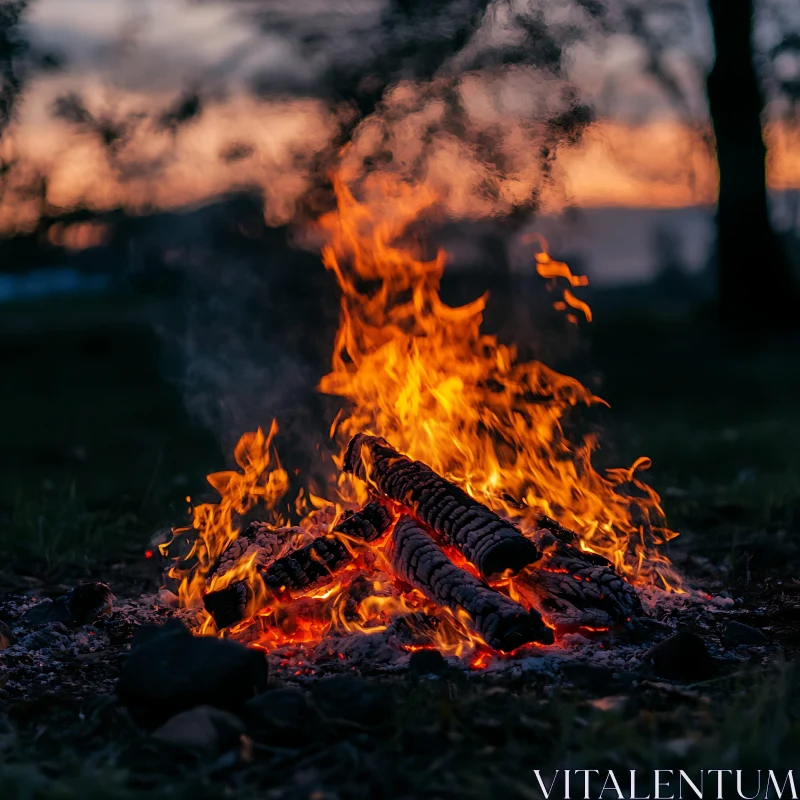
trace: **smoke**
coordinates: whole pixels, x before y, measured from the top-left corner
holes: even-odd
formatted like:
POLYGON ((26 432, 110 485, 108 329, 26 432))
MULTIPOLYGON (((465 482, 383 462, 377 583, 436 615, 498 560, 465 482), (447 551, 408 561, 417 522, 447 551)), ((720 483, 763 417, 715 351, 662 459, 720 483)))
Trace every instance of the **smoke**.
POLYGON ((293 464, 305 462, 325 435, 325 409, 314 389, 327 364, 338 315, 338 300, 331 276, 320 268, 317 256, 290 247, 286 228, 267 228, 263 223, 263 198, 242 194, 193 212, 155 217, 139 237, 132 261, 140 263, 139 283, 170 270, 180 283, 174 297, 157 311, 154 322, 165 348, 164 368, 170 379, 181 389, 188 412, 216 435, 226 452, 230 452, 241 433, 267 424, 274 416, 280 420, 283 443, 291 442, 293 464), (153 267, 152 252, 161 255, 162 262, 153 267))

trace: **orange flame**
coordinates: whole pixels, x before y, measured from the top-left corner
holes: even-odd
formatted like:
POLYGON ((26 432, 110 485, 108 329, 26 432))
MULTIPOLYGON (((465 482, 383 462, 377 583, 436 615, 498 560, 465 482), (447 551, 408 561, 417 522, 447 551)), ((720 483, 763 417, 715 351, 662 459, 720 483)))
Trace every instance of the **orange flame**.
MULTIPOLYGON (((573 288, 588 285, 588 277, 574 274, 565 262, 554 261, 548 253, 549 247, 546 239, 539 234, 532 234, 523 238, 524 243, 537 242, 542 250, 534 255, 537 273, 542 277, 553 281, 551 285, 555 288, 555 278, 565 278, 573 288)), ((578 298, 568 289, 563 289, 563 301, 556 301, 553 305, 556 310, 563 311, 569 306, 582 312, 587 322, 592 322, 592 314, 589 305, 578 298)), ((567 318, 573 322, 577 322, 577 318, 570 313, 567 318)))
MULTIPOLYGON (((267 435, 259 428, 256 432, 243 434, 235 449, 234 459, 242 471, 227 471, 210 474, 207 479, 222 498, 218 503, 207 503, 194 506, 192 527, 199 533, 184 561, 192 564, 192 569, 175 566, 169 571, 170 577, 180 578, 179 598, 183 607, 198 607, 206 591, 221 588, 250 575, 254 569, 252 556, 246 563, 239 565, 207 584, 206 579, 227 547, 240 533, 236 522, 257 503, 261 502, 277 526, 284 520, 274 512, 275 506, 288 490, 288 476, 272 453, 272 443, 279 427, 274 420, 267 435)), ((170 546, 161 544, 162 553, 167 554, 170 546)), ((174 534, 179 535, 187 531, 177 530, 174 534)), ((255 604, 264 598, 254 598, 255 604)))
MULTIPOLYGON (((677 534, 666 529, 658 494, 638 476, 650 463, 641 457, 630 467, 598 473, 591 461, 596 442, 591 435, 572 442, 564 428, 572 409, 603 402, 577 381, 534 361, 520 361, 515 348, 480 330, 486 295, 460 307, 450 307, 440 299, 439 286, 447 258, 443 251, 424 259, 409 233, 411 224, 434 209, 438 198, 426 187, 374 175, 363 181, 360 201, 340 174, 333 180, 338 206, 318 221, 327 238, 321 260, 335 275, 342 293, 341 313, 330 373, 322 378, 319 390, 345 400, 330 429, 343 448, 354 433, 365 431, 384 437, 401 451, 425 463, 531 534, 542 511, 579 534, 581 549, 605 556, 633 583, 657 583, 668 590, 680 592, 680 580, 659 547, 677 534)), ((228 630, 226 635, 248 635, 250 644, 270 650, 280 645, 319 641, 328 631, 371 634, 385 631, 397 614, 436 614, 437 629, 419 631, 419 639, 405 649, 435 646, 449 655, 471 656, 471 667, 484 669, 492 657, 483 641, 471 631, 466 615, 435 608, 419 591, 395 585, 382 551, 387 537, 354 553, 354 561, 330 582, 291 599, 267 597, 254 555, 244 556, 221 576, 212 574, 218 558, 239 533, 239 520, 258 503, 265 507, 267 522, 276 526, 287 524, 275 508, 288 490, 288 477, 272 451, 277 424, 267 433, 244 434, 235 451, 239 471, 217 472, 207 478, 221 496, 220 502, 191 508, 197 536, 186 559, 170 573, 181 580, 181 605, 199 608, 204 593, 245 578, 253 590, 247 606, 251 618, 228 630), (347 591, 355 577, 365 577, 372 585, 371 593, 356 603, 347 591)), ((293 543, 331 529, 345 507, 365 502, 366 485, 348 475, 331 476, 337 504, 302 489, 293 503, 302 528, 293 543)), ((586 280, 549 256, 545 240, 539 237, 536 270, 548 280, 565 279, 572 288, 586 286, 586 280)), ((494 586, 523 604, 531 595, 507 576, 494 586)), ((591 319, 589 306, 564 289, 563 302, 591 319)), ((476 572, 462 554, 450 548, 447 553, 459 567, 476 572)), ((202 631, 213 632, 213 621, 206 615, 202 631)))

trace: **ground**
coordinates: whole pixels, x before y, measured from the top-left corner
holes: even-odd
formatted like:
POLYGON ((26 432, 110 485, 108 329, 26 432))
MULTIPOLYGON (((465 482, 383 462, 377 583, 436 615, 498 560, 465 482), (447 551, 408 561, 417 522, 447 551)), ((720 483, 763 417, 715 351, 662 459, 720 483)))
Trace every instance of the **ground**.
MULTIPOLYGON (((800 679, 794 662, 800 645, 800 428, 795 399, 800 388, 796 341, 744 342, 723 338, 705 315, 614 314, 610 319, 598 314, 577 367, 611 405, 598 421, 604 426, 602 462, 619 466, 644 453, 653 459, 651 482, 662 493, 669 521, 682 534, 671 546, 671 556, 691 580, 736 598, 739 618, 765 631, 771 643, 710 680, 692 684, 667 682, 647 675, 577 676, 568 684, 552 685, 545 679, 495 678, 453 671, 432 680, 413 673, 382 682, 387 711, 382 720, 364 725, 342 713, 311 722, 296 741, 263 738, 217 758, 193 759, 156 743, 110 695, 81 698, 52 694, 27 704, 2 700, 0 795, 26 798, 274 796, 292 798, 379 797, 539 797, 531 770, 562 768, 789 768, 800 751, 800 679)), ((4 446, 0 462, 0 591, 57 595, 81 579, 106 579, 119 595, 155 590, 159 581, 158 565, 143 557, 154 531, 185 519, 184 495, 203 493, 203 474, 224 465, 226 457, 211 436, 186 416, 178 391, 161 379, 159 345, 138 308, 122 298, 114 303, 84 301, 18 309, 4 316, 2 337, 4 446)), ((702 637, 717 640, 719 631, 701 629, 702 637)))

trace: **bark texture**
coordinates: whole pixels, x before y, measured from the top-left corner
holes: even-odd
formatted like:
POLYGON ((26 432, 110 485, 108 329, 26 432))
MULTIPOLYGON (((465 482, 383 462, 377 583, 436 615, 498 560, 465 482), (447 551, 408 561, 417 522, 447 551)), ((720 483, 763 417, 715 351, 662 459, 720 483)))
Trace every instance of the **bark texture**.
POLYGON ((545 625, 537 611, 527 611, 523 606, 487 585, 470 573, 454 565, 441 548, 414 518, 403 514, 396 525, 389 544, 387 555, 395 574, 422 592, 432 601, 448 608, 455 613, 466 612, 475 630, 490 647, 507 652, 530 642, 553 643, 553 631, 545 625))
POLYGON ((390 526, 390 517, 380 503, 374 502, 340 522, 330 533, 316 539, 306 546, 278 559, 263 571, 262 576, 267 587, 274 593, 302 591, 321 583, 352 560, 351 552, 342 537, 368 543, 376 541, 390 526))
POLYGON ((543 514, 538 521, 539 527, 533 537, 542 554, 542 559, 532 568, 524 570, 518 577, 518 584, 530 586, 538 599, 536 605, 545 612, 558 631, 574 630, 581 627, 608 628, 643 615, 641 602, 634 588, 616 573, 611 563, 601 555, 580 550, 578 536, 543 514))
POLYGON ((360 434, 351 441, 345 456, 344 469, 365 481, 380 494, 406 507, 419 519, 463 553, 486 579, 495 577, 509 570, 515 573, 538 559, 539 553, 535 545, 523 536, 517 528, 471 497, 460 488, 443 478, 422 462, 412 460, 394 449, 382 438, 360 434))
MULTIPOLYGON (((334 574, 352 560, 353 552, 345 543, 346 539, 367 543, 377 540, 388 528, 391 522, 390 516, 380 503, 374 502, 343 520, 329 533, 315 539, 308 544, 267 564, 258 564, 258 571, 269 594, 290 596, 327 583, 334 574)), ((230 627, 245 618, 248 605, 253 595, 253 589, 247 579, 229 584, 226 588, 207 593, 203 599, 205 608, 213 616, 218 628, 230 627)), ((258 523, 254 523, 251 528, 258 530, 258 523)))

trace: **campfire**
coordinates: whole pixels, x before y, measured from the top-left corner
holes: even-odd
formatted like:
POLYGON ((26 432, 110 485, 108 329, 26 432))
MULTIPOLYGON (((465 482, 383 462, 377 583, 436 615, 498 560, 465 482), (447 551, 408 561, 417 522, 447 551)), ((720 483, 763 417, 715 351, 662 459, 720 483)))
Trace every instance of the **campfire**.
MULTIPOLYGON (((334 180, 337 208, 318 219, 315 231, 325 239, 321 257, 341 289, 341 314, 330 372, 320 381, 319 390, 344 401, 330 428, 334 454, 319 465, 328 478, 324 486, 288 473, 274 450, 279 425, 243 435, 234 452, 239 469, 208 475, 220 501, 193 506, 192 526, 178 529, 160 551, 174 561, 169 570, 183 608, 197 610, 197 633, 232 638, 271 652, 286 646, 313 647, 352 635, 377 636, 399 652, 431 648, 484 667, 493 657, 557 643, 562 635, 630 625, 645 614, 637 589, 645 587, 680 593, 680 582, 661 546, 677 534, 667 529, 658 494, 639 477, 649 462, 641 457, 631 468, 597 472, 591 460, 598 441, 590 435, 572 441, 567 423, 572 408, 603 403, 579 382, 535 361, 522 361, 513 347, 480 330, 486 296, 460 307, 447 306, 438 293, 447 255, 440 251, 428 260, 412 232, 437 209, 433 191, 375 174, 360 182, 357 192, 342 172, 334 180)), ((554 285, 564 282, 556 307, 567 312, 571 322, 591 318, 590 308, 571 291, 586 282, 542 248, 535 255, 538 273, 554 285)))

